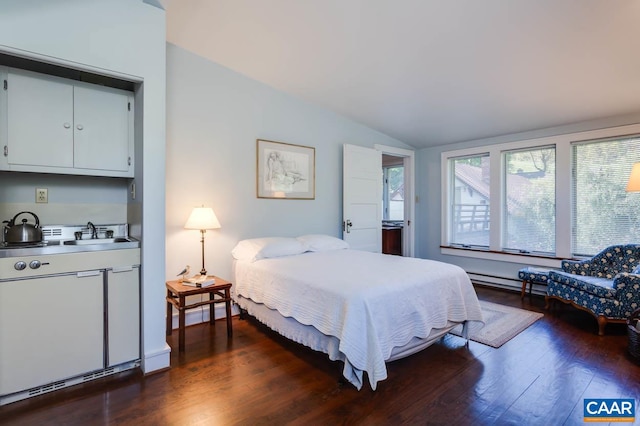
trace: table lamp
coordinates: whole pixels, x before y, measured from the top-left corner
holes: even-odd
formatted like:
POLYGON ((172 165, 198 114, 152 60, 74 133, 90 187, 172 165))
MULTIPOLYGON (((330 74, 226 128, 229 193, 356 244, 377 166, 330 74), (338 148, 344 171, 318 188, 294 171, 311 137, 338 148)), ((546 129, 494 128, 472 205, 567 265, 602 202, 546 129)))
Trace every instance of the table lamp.
POLYGON ((202 268, 200 272, 201 276, 207 274, 205 267, 204 247, 205 235, 207 229, 219 229, 221 226, 212 208, 207 208, 203 206, 201 207, 195 207, 191 213, 187 221, 184 226, 185 229, 189 229, 200 230, 201 234, 202 256, 202 268))

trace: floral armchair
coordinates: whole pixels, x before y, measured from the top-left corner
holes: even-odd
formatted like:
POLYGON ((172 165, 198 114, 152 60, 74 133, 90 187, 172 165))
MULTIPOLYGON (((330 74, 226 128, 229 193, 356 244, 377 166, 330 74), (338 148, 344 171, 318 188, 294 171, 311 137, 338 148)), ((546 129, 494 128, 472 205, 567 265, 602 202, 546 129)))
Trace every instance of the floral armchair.
POLYGON ((562 260, 561 270, 550 271, 547 292, 545 297, 546 309, 550 308, 550 301, 554 299, 572 305, 577 308, 587 311, 596 317, 599 327, 598 334, 603 336, 605 327, 608 322, 624 323, 634 310, 640 308, 640 245, 629 244, 610 246, 591 258, 580 261, 562 260))

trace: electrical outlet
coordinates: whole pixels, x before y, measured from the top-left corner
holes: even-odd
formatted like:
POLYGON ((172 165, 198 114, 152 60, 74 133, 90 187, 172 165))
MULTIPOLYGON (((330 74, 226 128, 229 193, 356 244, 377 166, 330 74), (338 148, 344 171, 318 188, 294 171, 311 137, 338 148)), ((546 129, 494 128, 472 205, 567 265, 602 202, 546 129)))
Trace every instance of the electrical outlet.
POLYGON ((36 188, 36 203, 48 203, 48 189, 44 188, 36 188))

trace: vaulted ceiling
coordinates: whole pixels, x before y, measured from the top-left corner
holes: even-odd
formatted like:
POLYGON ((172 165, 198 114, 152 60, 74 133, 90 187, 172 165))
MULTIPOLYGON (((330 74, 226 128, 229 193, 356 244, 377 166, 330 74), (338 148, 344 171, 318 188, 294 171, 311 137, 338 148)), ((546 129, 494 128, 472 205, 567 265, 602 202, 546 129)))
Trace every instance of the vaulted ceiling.
POLYGON ((312 103, 320 105, 418 148, 551 127, 594 119, 640 112, 640 1, 634 0, 320 0, 171 0, 166 3, 168 41, 247 76, 312 103))

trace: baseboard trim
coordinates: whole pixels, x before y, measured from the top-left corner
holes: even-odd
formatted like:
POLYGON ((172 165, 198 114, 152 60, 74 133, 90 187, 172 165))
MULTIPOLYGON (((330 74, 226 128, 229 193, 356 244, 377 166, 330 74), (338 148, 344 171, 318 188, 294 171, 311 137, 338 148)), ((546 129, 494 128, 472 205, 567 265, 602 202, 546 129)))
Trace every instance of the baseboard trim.
POLYGON ((145 375, 155 372, 159 370, 168 369, 170 366, 170 358, 171 348, 166 342, 162 350, 150 353, 145 353, 142 364, 142 370, 145 375))
MULTIPOLYGON (((206 305, 186 310, 185 315, 185 326, 193 325, 208 322, 209 320, 210 305, 206 305)), ((226 318, 225 306, 223 303, 215 305, 214 313, 215 319, 226 318)), ((172 316, 172 329, 177 329, 179 325, 179 317, 178 312, 174 309, 172 316)), ((239 310, 235 304, 232 307, 232 315, 239 315, 239 310)))

